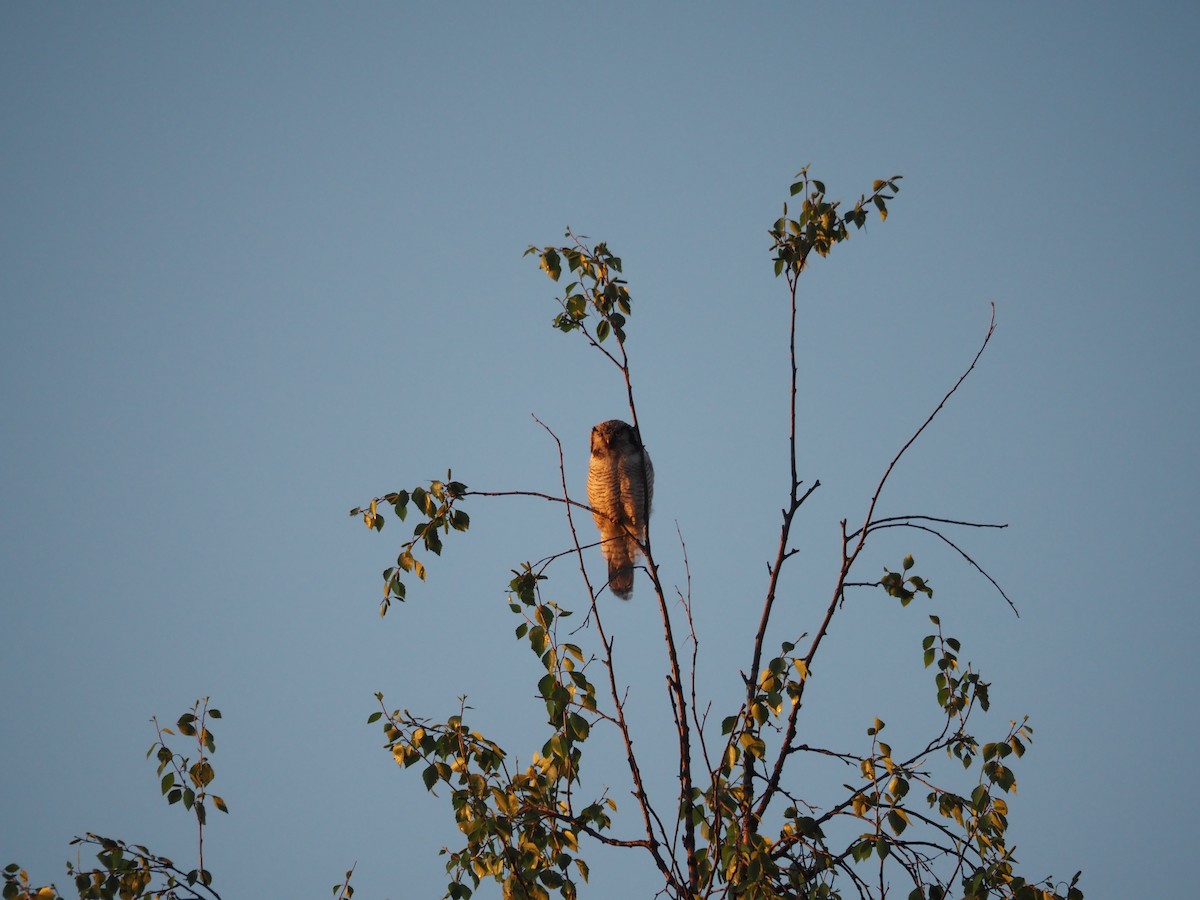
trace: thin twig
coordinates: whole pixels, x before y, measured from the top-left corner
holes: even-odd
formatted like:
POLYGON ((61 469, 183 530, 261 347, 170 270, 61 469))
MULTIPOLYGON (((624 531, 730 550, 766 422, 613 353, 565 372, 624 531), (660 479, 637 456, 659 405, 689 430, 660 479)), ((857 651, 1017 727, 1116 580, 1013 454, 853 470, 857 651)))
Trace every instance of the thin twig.
MULTIPOLYGON (((910 514, 879 518, 868 523, 867 528, 873 528, 886 523, 907 521, 912 520, 927 521, 936 523, 983 529, 1004 529, 1010 526, 1006 523, 985 523, 951 519, 926 515, 910 514)), ((857 538, 861 529, 850 534, 851 539, 857 538)))

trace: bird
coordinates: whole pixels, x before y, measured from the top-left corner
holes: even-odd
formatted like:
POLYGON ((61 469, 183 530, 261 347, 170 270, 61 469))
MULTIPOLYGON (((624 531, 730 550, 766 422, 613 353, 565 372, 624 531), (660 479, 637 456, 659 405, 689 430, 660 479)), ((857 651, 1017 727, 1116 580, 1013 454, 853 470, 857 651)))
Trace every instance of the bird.
POLYGON ((591 431, 591 452, 587 488, 588 497, 602 541, 602 551, 608 565, 608 586, 617 597, 628 601, 632 594, 634 562, 647 536, 647 525, 652 503, 654 475, 653 466, 636 429, 624 421, 613 419, 598 423, 591 431))

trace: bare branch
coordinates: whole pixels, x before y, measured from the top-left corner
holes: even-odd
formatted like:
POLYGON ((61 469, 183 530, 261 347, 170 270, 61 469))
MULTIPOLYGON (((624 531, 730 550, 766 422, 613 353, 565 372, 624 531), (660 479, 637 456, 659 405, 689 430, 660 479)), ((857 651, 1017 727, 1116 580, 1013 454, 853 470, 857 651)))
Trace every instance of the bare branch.
MULTIPOLYGON (((965 560, 989 581, 1006 601, 1015 614, 1019 617, 1019 612, 1016 606, 996 580, 969 555, 956 544, 936 529, 911 522, 897 521, 879 525, 872 525, 868 528, 868 532, 890 528, 907 527, 934 535, 953 549, 965 560)), ((981 526, 975 527, 993 527, 1000 528, 1008 526, 981 526)))
POLYGON ((521 496, 544 499, 556 503, 564 503, 593 513, 592 508, 586 504, 563 497, 559 497, 539 492, 522 490, 500 491, 467 490, 460 496, 477 496, 498 497, 521 496))
MULTIPOLYGON (((911 514, 885 517, 867 523, 867 529, 873 529, 886 523, 903 522, 914 520, 982 529, 1006 529, 1009 524, 975 522, 923 515, 911 514)), ((850 535, 851 540, 859 536, 862 528, 850 535)))
POLYGON ((864 527, 855 533, 859 538, 858 544, 850 560, 857 556, 865 540, 867 528, 873 520, 874 513, 879 497, 893 470, 899 461, 939 413, 974 369, 993 336, 995 328, 995 307, 994 302, 991 306, 991 315, 989 325, 982 343, 970 364, 925 420, 895 455, 887 467, 873 494, 866 514, 864 527))

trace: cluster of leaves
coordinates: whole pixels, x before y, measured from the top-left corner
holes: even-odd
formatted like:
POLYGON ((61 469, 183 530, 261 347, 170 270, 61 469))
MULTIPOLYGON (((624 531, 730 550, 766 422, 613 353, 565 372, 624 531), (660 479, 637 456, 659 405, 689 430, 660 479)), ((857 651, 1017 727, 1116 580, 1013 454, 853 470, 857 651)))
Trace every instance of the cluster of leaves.
POLYGON ((194 869, 186 873, 176 867, 171 859, 152 853, 147 847, 90 833, 84 837, 73 839, 72 844, 89 843, 100 847, 96 857, 101 866, 88 870, 77 870, 71 863, 67 864, 68 874, 73 877, 80 900, 112 900, 148 896, 158 896, 164 893, 194 897, 219 897, 210 887, 211 875, 206 872, 207 880, 201 880, 199 869, 194 869))
POLYGON ((60 900, 60 894, 54 886, 36 887, 30 881, 28 873, 19 864, 13 863, 6 866, 3 872, 4 886, 2 896, 7 900, 60 900))
POLYGON ((576 876, 586 882, 590 873, 586 862, 578 856, 580 832, 600 836, 609 826, 617 804, 604 794, 581 806, 574 789, 580 779, 581 749, 593 726, 586 713, 596 711, 595 688, 584 675, 585 659, 580 646, 558 640, 557 624, 571 614, 537 598, 539 576, 527 565, 512 574, 510 609, 523 619, 515 633, 529 645, 547 671, 537 684, 552 731, 529 767, 515 773, 508 767, 508 753, 465 723, 466 698, 460 700, 460 712, 442 724, 416 718, 406 710, 387 711, 382 693, 376 695, 381 708, 369 717, 370 724, 382 719, 386 745, 398 763, 405 768, 420 765, 425 788, 433 793, 441 784, 448 787, 457 825, 467 842, 459 851, 442 850, 449 858, 445 868, 451 876, 446 895, 454 900, 469 898, 485 877, 503 883, 504 896, 542 900, 553 890, 568 900, 577 896, 576 876))
MULTIPOLYGON (((160 789, 170 805, 182 803, 183 809, 194 812, 201 831, 207 822, 205 801, 208 796, 208 785, 216 778, 210 757, 215 751, 215 738, 207 720, 221 718, 220 709, 208 707, 208 697, 195 702, 190 711, 180 716, 175 724, 179 734, 195 739, 200 754, 194 763, 187 757, 173 751, 166 743, 163 735, 175 734, 169 727, 162 727, 154 720, 158 736, 146 753, 148 759, 152 754, 158 762, 157 773, 160 777, 160 789)), ((214 806, 222 812, 228 813, 227 804, 222 797, 214 794, 210 796, 214 806)), ((193 874, 204 884, 211 883, 211 873, 201 870, 193 874)))
POLYGON ((781 654, 769 661, 759 677, 751 704, 721 722, 726 740, 710 786, 687 813, 696 817, 708 846, 699 850, 702 885, 725 884, 736 896, 841 898, 836 877, 845 877, 865 895, 865 875, 856 868, 890 860, 903 869, 913 886, 909 900, 943 900, 956 882, 967 900, 996 895, 1026 900, 1083 900, 1074 880, 1064 891, 1047 882, 1029 883, 1015 874, 1013 854, 1006 843, 1008 806, 996 792, 1016 792, 1016 779, 1005 758, 1022 756, 1033 735, 1028 722, 1014 723, 1001 739, 980 745, 967 727, 973 708, 987 710, 987 684, 974 671, 957 675, 959 640, 942 636, 937 616, 930 617, 939 630, 921 642, 927 666, 938 661, 938 703, 945 717, 940 735, 902 758, 881 736, 886 724, 877 717, 866 731, 871 743, 865 753, 839 751, 794 742, 786 720, 797 707, 809 675, 805 660, 793 654, 795 643, 783 642, 781 654), (781 827, 773 838, 744 828, 745 808, 750 802, 752 819, 760 822, 768 811, 771 779, 757 794, 747 793, 743 777, 748 766, 772 763, 777 769, 788 756, 798 753, 833 758, 856 767, 862 779, 858 785, 846 784, 847 797, 820 811, 789 796, 781 827), (981 755, 984 762, 978 779, 967 797, 934 782, 929 766, 939 750, 958 759, 965 770, 981 755), (826 833, 834 822, 855 820, 861 824, 835 845, 826 833), (910 806, 910 788, 923 786, 929 813, 910 806), (762 726, 773 726, 784 735, 770 746, 762 726), (912 840, 903 836, 914 823, 925 832, 912 840))
POLYGON ((775 275, 788 273, 789 279, 797 276, 805 269, 810 254, 814 252, 823 257, 828 255, 834 246, 850 237, 849 225, 861 230, 867 222, 867 205, 874 205, 882 221, 887 219, 888 212, 886 203, 898 193, 899 175, 874 181, 872 194, 861 196, 853 208, 843 214, 839 212, 840 201, 829 201, 826 197, 826 187, 822 181, 810 178, 806 166, 798 174, 790 189, 790 195, 804 194, 800 215, 794 219, 788 217, 788 204, 784 204, 783 214, 769 230, 773 243, 775 275))
MULTIPOLYGON (((966 716, 975 702, 986 713, 990 709, 989 694, 989 683, 982 681, 978 674, 969 669, 960 674, 958 659, 962 644, 955 638, 942 636, 939 616, 931 615, 930 620, 937 629, 935 634, 927 635, 922 642, 924 664, 927 669, 936 659, 938 672, 935 678, 938 703, 948 715, 966 716)), ((969 765, 970 760, 966 759, 964 764, 969 765)))
MULTIPOLYGON (((697 820, 701 835, 709 846, 698 849, 698 873, 705 888, 724 884, 747 896, 770 897, 796 896, 801 888, 806 896, 821 896, 820 891, 831 886, 821 877, 833 864, 829 853, 810 844, 819 853, 802 865, 786 866, 786 860, 777 852, 782 845, 746 825, 747 818, 760 819, 767 806, 755 810, 756 799, 754 781, 748 789, 745 774, 766 763, 772 754, 763 728, 778 728, 786 710, 796 709, 809 673, 806 659, 794 654, 797 642, 784 641, 779 655, 767 661, 741 710, 722 719, 721 732, 726 740, 717 758, 709 763, 710 784, 707 790, 693 792, 698 801, 689 812, 697 820)), ((793 806, 784 813, 789 823, 783 826, 782 836, 819 840, 823 837, 811 817, 801 816, 793 806)))
POLYGON ((925 593, 929 599, 933 599, 933 591, 922 577, 915 575, 907 576, 907 572, 914 566, 914 560, 911 554, 906 555, 902 563, 902 572, 892 572, 885 567, 885 573, 880 583, 888 595, 900 599, 902 606, 907 606, 918 593, 925 593))
POLYGON ((351 883, 352 878, 356 864, 345 872, 344 879, 337 884, 333 885, 331 891, 336 900, 349 900, 353 895, 355 890, 351 883))
POLYGON ((619 277, 622 271, 621 259, 612 254, 603 241, 590 248, 569 229, 565 236, 573 241, 573 245, 539 248, 531 245, 524 255, 537 255, 542 270, 556 283, 560 278, 564 259, 570 272, 579 279, 566 285, 563 297, 558 300, 562 310, 553 320, 554 327, 565 333, 581 329, 596 346, 605 341, 613 333, 622 345, 627 337, 624 328, 632 307, 631 298, 625 282, 619 277), (598 318, 593 334, 585 323, 589 316, 589 309, 594 310, 598 318))
POLYGON ((443 547, 441 535, 452 530, 463 532, 469 529, 470 521, 468 514, 454 505, 468 493, 466 485, 453 479, 449 470, 445 481, 432 480, 427 488, 419 486, 410 491, 403 490, 372 499, 366 507, 355 507, 348 512, 351 517, 362 516, 367 528, 381 532, 387 519, 380 509, 381 505, 391 506, 400 522, 406 520, 410 504, 423 519, 414 526, 413 537, 402 545, 395 564, 383 571, 383 599, 380 605, 380 616, 385 616, 393 600, 403 602, 406 597, 406 586, 401 577, 402 572, 415 574, 421 581, 426 579, 426 566, 414 556, 413 550, 419 544, 434 555, 440 555, 443 547))

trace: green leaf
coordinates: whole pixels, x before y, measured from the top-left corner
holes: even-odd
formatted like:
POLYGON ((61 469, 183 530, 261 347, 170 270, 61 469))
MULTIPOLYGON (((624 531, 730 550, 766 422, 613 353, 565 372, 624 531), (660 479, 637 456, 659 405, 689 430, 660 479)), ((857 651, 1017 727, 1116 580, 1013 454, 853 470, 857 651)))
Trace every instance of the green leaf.
POLYGON ((431 765, 422 771, 422 778, 427 790, 432 792, 433 788, 437 783, 439 779, 437 765, 431 765))
POLYGON ((532 649, 540 656, 545 651, 547 644, 547 639, 545 630, 541 625, 532 627, 529 632, 529 638, 532 649))
POLYGON ((986 786, 981 784, 974 789, 971 796, 971 806, 977 812, 981 812, 986 809, 989 798, 986 786))
POLYGON ((797 830, 802 836, 819 840, 823 840, 825 836, 816 819, 810 816, 801 816, 796 819, 797 830))
POLYGON ((561 275, 561 269, 560 258, 557 252, 552 248, 546 248, 540 256, 540 266, 552 280, 557 281, 561 275))
POLYGON ((590 733, 590 726, 586 719, 579 715, 573 713, 569 718, 569 725, 571 733, 575 740, 582 742, 586 740, 590 733))

